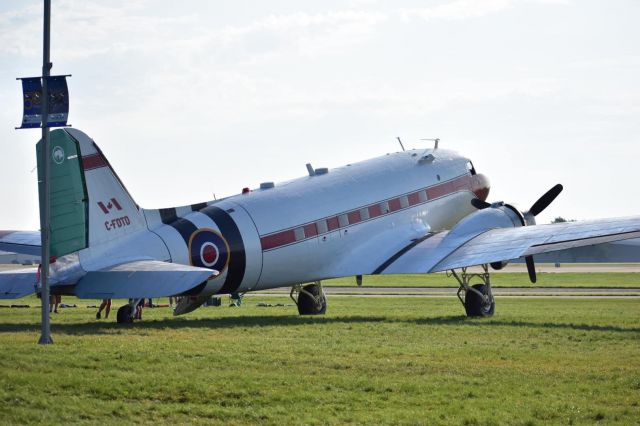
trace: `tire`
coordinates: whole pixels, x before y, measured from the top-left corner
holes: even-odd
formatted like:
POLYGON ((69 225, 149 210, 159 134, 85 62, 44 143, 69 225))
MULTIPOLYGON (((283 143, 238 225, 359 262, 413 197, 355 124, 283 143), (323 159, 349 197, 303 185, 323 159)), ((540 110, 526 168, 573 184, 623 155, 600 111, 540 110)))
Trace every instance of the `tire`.
POLYGON ((133 310, 131 306, 127 304, 119 308, 117 312, 117 323, 121 324, 132 323, 133 323, 133 310))
POLYGON ((321 315, 326 314, 327 302, 320 285, 314 284, 310 284, 303 287, 303 289, 317 297, 321 296, 321 301, 318 305, 313 298, 304 292, 300 292, 298 298, 298 311, 300 315, 321 315))
MULTIPOLYGON (((489 317, 493 316, 495 309, 495 301, 493 297, 490 304, 483 302, 483 297, 472 291, 468 291, 465 295, 465 308, 467 316, 472 317, 489 317)), ((482 284, 477 284, 472 286, 475 289, 484 294, 486 285, 482 284)))

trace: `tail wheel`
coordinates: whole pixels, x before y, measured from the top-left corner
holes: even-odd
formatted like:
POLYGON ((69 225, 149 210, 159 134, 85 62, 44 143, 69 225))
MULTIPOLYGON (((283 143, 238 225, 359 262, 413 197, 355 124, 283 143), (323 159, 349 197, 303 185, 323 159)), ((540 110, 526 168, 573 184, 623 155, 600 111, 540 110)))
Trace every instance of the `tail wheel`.
POLYGON ((464 304, 467 316, 472 317, 488 317, 493 316, 495 309, 495 301, 492 295, 487 291, 488 289, 486 285, 482 284, 476 284, 471 287, 477 291, 470 290, 466 291, 465 296, 464 304))
POLYGON ((133 309, 131 305, 127 304, 119 308, 117 312, 117 323, 132 323, 133 321, 133 309))
POLYGON ((299 293, 297 302, 298 310, 300 315, 321 315, 326 313, 327 303, 326 298, 321 285, 315 284, 309 284, 302 288, 299 293))

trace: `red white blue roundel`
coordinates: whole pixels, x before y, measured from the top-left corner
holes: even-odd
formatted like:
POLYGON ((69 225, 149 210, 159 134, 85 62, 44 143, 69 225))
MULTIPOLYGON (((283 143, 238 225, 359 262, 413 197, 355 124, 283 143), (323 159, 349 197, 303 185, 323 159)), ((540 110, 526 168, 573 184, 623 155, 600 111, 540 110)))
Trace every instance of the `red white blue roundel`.
POLYGON ((221 273, 227 267, 229 260, 229 247, 227 241, 218 233, 210 229, 201 229, 193 233, 190 241, 189 248, 191 265, 201 267, 217 270, 221 273))

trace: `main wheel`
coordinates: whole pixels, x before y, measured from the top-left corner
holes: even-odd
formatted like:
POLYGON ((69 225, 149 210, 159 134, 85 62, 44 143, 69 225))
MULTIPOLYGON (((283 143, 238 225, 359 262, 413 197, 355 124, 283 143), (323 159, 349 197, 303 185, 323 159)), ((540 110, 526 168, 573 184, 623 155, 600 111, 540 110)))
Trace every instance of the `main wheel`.
MULTIPOLYGON (((492 296, 490 299, 479 295, 473 291, 467 291, 465 295, 465 308, 467 316, 472 317, 489 317, 493 315, 495 310, 495 301, 492 296)), ((483 284, 474 284, 472 287, 484 295, 487 287, 483 284)))
POLYGON ((326 298, 320 285, 314 284, 310 284, 303 287, 306 292, 301 291, 298 296, 298 310, 300 315, 318 315, 325 314, 327 306, 326 298), (311 296, 305 292, 311 293, 314 297, 311 296))
POLYGON ((117 312, 117 323, 132 323, 133 321, 133 310, 131 306, 127 304, 119 308, 117 312))

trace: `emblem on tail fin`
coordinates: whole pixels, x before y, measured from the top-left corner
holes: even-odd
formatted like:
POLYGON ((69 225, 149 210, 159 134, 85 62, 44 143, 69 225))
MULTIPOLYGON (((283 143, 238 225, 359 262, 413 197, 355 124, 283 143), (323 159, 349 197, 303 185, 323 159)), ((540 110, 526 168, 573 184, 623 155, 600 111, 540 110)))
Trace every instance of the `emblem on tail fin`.
POLYGON ((59 165, 63 163, 65 159, 65 153, 62 147, 58 146, 55 146, 52 152, 52 157, 51 157, 54 162, 59 165))
POLYGON ((111 198, 107 204, 106 205, 101 201, 97 202, 98 205, 103 212, 105 214, 109 214, 111 210, 115 208, 118 211, 122 210, 122 208, 116 198, 111 198))

